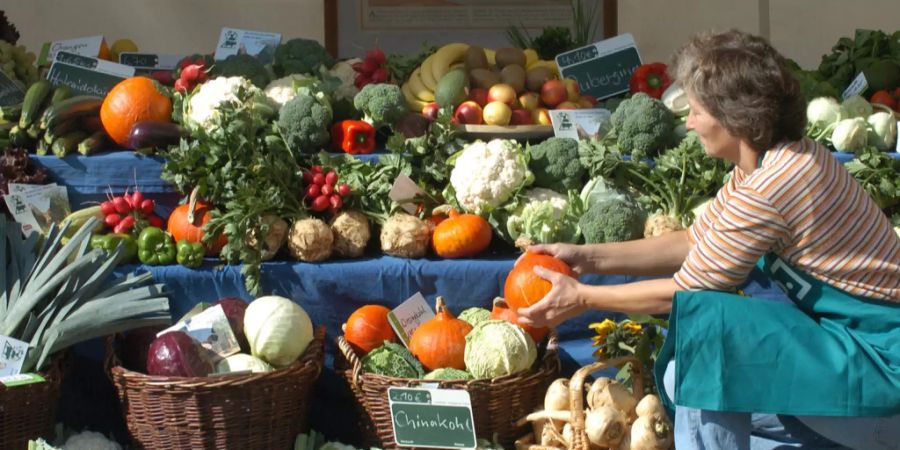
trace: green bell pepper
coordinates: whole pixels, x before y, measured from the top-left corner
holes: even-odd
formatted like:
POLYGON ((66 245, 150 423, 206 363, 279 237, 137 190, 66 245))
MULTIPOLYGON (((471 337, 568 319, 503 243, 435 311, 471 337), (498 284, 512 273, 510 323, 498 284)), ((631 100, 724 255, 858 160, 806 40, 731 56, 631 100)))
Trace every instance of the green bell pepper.
POLYGON ((166 265, 176 263, 176 245, 172 237, 167 233, 161 229, 156 227, 146 227, 140 234, 138 238, 138 255, 141 262, 148 265, 166 265))
POLYGON ((124 247, 124 254, 121 263, 126 264, 134 261, 138 254, 138 246, 133 236, 126 234, 108 234, 104 235, 94 235, 89 242, 92 249, 100 249, 110 253, 114 252, 121 243, 124 247))
POLYGON ((202 265, 206 250, 202 243, 193 242, 193 243, 187 240, 179 240, 177 243, 177 262, 186 267, 195 268, 202 265))

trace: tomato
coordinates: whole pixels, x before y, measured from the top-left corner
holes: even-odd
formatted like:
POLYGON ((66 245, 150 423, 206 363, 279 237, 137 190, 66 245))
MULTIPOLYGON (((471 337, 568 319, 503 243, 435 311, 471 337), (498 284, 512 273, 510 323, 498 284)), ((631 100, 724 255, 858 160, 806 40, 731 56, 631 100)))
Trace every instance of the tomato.
POLYGON ((897 109, 897 100, 886 90, 879 90, 872 95, 870 99, 870 103, 875 104, 881 104, 886 106, 891 109, 897 109))

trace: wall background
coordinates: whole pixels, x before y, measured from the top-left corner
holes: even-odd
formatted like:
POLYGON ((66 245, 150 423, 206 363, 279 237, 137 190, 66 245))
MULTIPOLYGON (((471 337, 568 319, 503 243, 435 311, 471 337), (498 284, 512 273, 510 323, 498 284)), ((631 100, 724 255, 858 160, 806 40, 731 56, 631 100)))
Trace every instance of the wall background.
MULTIPOLYGON (((281 32, 285 38, 302 37, 324 40, 324 0, 4 0, 2 7, 19 28, 23 43, 36 53, 42 42, 103 33, 109 42, 122 37, 132 38, 143 51, 184 54, 211 50, 215 46, 221 26, 281 32)), ((722 29, 732 27, 767 36, 779 50, 808 68, 817 66, 822 54, 827 53, 840 36, 852 36, 854 28, 878 28, 890 31, 900 28, 900 2, 893 0, 862 0, 851 2, 835 0, 618 0, 619 32, 630 32, 636 37, 643 59, 668 62, 670 54, 695 32, 711 28, 722 29)), ((485 37, 482 45, 503 44, 503 40, 495 35, 485 37)), ((339 23, 354 19, 341 15, 339 23)))

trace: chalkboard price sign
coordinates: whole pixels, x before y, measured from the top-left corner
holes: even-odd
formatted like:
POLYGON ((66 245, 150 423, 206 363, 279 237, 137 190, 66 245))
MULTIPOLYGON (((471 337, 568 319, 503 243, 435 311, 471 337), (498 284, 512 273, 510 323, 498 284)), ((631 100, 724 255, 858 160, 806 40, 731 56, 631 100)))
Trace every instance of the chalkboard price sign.
POLYGON ((55 86, 68 85, 76 94, 104 97, 109 90, 121 81, 134 75, 135 68, 67 52, 61 51, 56 54, 56 58, 47 75, 47 79, 55 86))
POLYGON ((395 442, 402 447, 420 447, 462 449, 472 449, 477 445, 469 393, 463 390, 449 389, 389 388, 388 392, 395 442))
POLYGON ((121 54, 119 63, 134 67, 151 68, 156 67, 158 60, 157 55, 153 54, 131 53, 121 54))
POLYGON ((578 82, 581 92, 600 100, 629 91, 628 83, 632 73, 642 62, 632 35, 624 34, 591 45, 560 54, 555 58, 562 77, 574 79, 578 82))

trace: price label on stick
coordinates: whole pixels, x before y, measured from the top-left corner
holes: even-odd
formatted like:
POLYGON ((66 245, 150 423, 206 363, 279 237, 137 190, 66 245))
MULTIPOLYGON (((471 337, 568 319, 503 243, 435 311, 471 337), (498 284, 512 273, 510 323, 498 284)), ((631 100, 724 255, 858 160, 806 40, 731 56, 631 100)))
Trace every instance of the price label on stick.
POLYGON ((864 73, 860 72, 857 76, 845 90, 842 94, 842 99, 846 99, 853 96, 857 95, 861 95, 868 87, 867 80, 864 73))
POLYGON ((10 337, 0 336, 0 377, 18 375, 21 371, 28 349, 28 343, 10 337))
POLYGON ((422 294, 418 292, 388 313, 388 321, 404 345, 408 347, 410 338, 415 330, 423 323, 434 317, 434 313, 426 301, 422 294))

